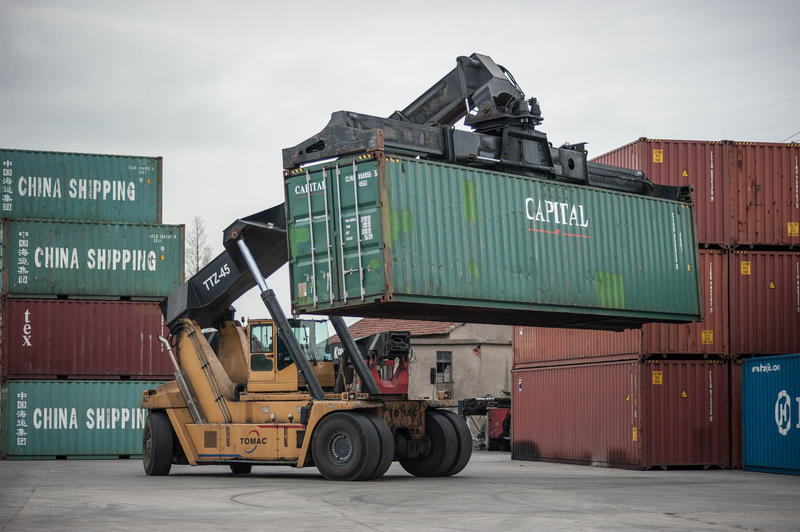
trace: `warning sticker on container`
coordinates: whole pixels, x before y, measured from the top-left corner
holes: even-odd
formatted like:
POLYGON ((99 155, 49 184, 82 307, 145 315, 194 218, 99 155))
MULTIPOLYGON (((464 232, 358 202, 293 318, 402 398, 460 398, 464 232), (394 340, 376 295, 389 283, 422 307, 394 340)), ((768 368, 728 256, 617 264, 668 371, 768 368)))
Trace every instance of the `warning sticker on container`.
POLYGON ((769 283, 769 289, 776 289, 776 285, 775 285, 774 281, 771 280, 769 283))
POLYGON ((653 163, 662 163, 663 161, 663 149, 653 149, 653 163))
POLYGON ((686 391, 684 390, 682 390, 681 394, 681 398, 688 398, 688 395, 686 391))
POLYGON ((714 343, 714 331, 712 330, 702 330, 701 333, 701 343, 704 345, 710 345, 714 343))
POLYGON ((522 382, 523 382, 521 377, 520 379, 519 377, 518 382, 518 391, 521 392, 522 392, 523 387, 522 382))
POLYGON ((742 261, 740 265, 740 271, 741 275, 750 275, 751 273, 751 266, 750 261, 742 261))
POLYGON ((638 440, 638 432, 636 427, 633 427, 632 430, 632 440, 635 442, 639 441, 638 440))
POLYGON ((687 178, 689 177, 688 171, 685 168, 682 172, 682 177, 687 178))
POLYGON ((795 237, 800 236, 800 222, 787 222, 787 232, 789 237, 795 237))
POLYGON ((654 371, 656 370, 652 371, 652 384, 655 385, 662 385, 663 383, 663 372, 661 371, 654 371))

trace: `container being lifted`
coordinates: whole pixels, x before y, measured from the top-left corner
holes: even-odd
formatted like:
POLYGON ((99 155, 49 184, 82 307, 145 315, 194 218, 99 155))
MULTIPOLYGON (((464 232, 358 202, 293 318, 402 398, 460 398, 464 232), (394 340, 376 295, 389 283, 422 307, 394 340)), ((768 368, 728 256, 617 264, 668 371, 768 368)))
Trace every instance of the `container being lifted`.
POLYGON ((653 321, 692 322, 701 316, 696 230, 690 187, 655 186, 641 172, 587 162, 583 144, 551 147, 545 134, 534 127, 542 121, 537 100, 527 100, 508 73, 485 56, 460 57, 457 68, 407 108, 388 119, 338 111, 320 134, 284 152, 286 209, 293 312, 359 316, 584 328, 625 329, 653 321), (462 131, 451 127, 461 117, 475 132, 462 131), (496 74, 489 82, 484 79, 485 71, 496 74))

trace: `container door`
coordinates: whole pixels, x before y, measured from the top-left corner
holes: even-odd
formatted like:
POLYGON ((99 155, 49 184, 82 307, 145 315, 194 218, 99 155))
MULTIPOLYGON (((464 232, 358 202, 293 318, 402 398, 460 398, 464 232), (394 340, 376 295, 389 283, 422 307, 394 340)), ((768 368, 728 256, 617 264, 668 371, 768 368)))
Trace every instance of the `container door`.
POLYGON ((337 165, 334 170, 336 194, 335 200, 337 223, 336 232, 337 249, 336 249, 339 291, 335 295, 336 299, 343 302, 356 302, 384 292, 386 288, 384 266, 380 204, 379 165, 374 159, 356 159, 351 162, 337 165))
POLYGON ((331 196, 332 168, 328 165, 304 169, 294 174, 286 180, 287 222, 290 253, 290 263, 292 298, 293 306, 316 307, 321 304, 329 303, 334 297, 337 278, 331 272, 335 266, 333 202, 331 196))

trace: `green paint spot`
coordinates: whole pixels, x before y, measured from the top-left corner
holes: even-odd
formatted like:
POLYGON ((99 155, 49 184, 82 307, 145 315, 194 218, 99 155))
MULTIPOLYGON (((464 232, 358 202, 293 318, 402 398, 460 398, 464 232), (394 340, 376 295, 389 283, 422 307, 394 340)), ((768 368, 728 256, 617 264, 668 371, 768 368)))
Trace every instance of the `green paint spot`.
POLYGON ((372 271, 377 270, 380 266, 380 261, 376 259, 371 259, 368 264, 368 268, 372 271))
POLYGON ((310 242, 310 232, 308 227, 291 227, 289 233, 289 237, 291 253, 293 257, 297 257, 297 248, 300 243, 310 242))
POLYGON ((624 287, 624 281, 622 276, 608 272, 595 272, 595 284, 597 297, 599 306, 609 308, 625 308, 624 287))
POLYGON ((391 238, 392 242, 397 240, 399 235, 400 227, 400 219, 397 211, 391 208, 390 213, 390 218, 389 220, 390 224, 391 238))
POLYGON ((413 218, 411 214, 407 211, 403 211, 401 215, 402 231, 408 234, 412 233, 413 227, 413 218))
POLYGON ((476 222, 478 218, 477 209, 477 200, 476 195, 475 182, 471 181, 464 181, 462 184, 462 191, 464 198, 464 213, 465 221, 470 222, 476 222))
POLYGON ((468 268, 468 273, 472 276, 476 278, 479 278, 480 274, 477 262, 473 260, 469 263, 468 268))

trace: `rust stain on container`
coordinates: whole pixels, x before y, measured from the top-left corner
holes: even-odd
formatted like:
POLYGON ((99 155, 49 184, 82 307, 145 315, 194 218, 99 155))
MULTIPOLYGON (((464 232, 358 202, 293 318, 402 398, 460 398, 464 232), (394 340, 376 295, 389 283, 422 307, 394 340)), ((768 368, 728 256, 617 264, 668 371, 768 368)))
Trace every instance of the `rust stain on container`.
POLYGON ((738 251, 730 256, 729 273, 730 277, 731 351, 734 357, 750 355, 774 355, 800 352, 800 252, 754 251, 738 251))
POLYGON ((729 425, 728 372, 726 363, 695 360, 672 360, 645 364, 635 360, 613 363, 535 367, 513 371, 512 418, 512 459, 561 461, 586 464, 640 468, 683 466, 710 466, 727 467, 729 462, 729 425))
POLYGON ((146 302, 9 299, 2 302, 2 355, 0 359, 3 376, 11 379, 34 378, 55 378, 61 376, 73 378, 170 378, 174 371, 163 347, 158 340, 159 335, 167 336, 168 332, 157 303, 146 302))

